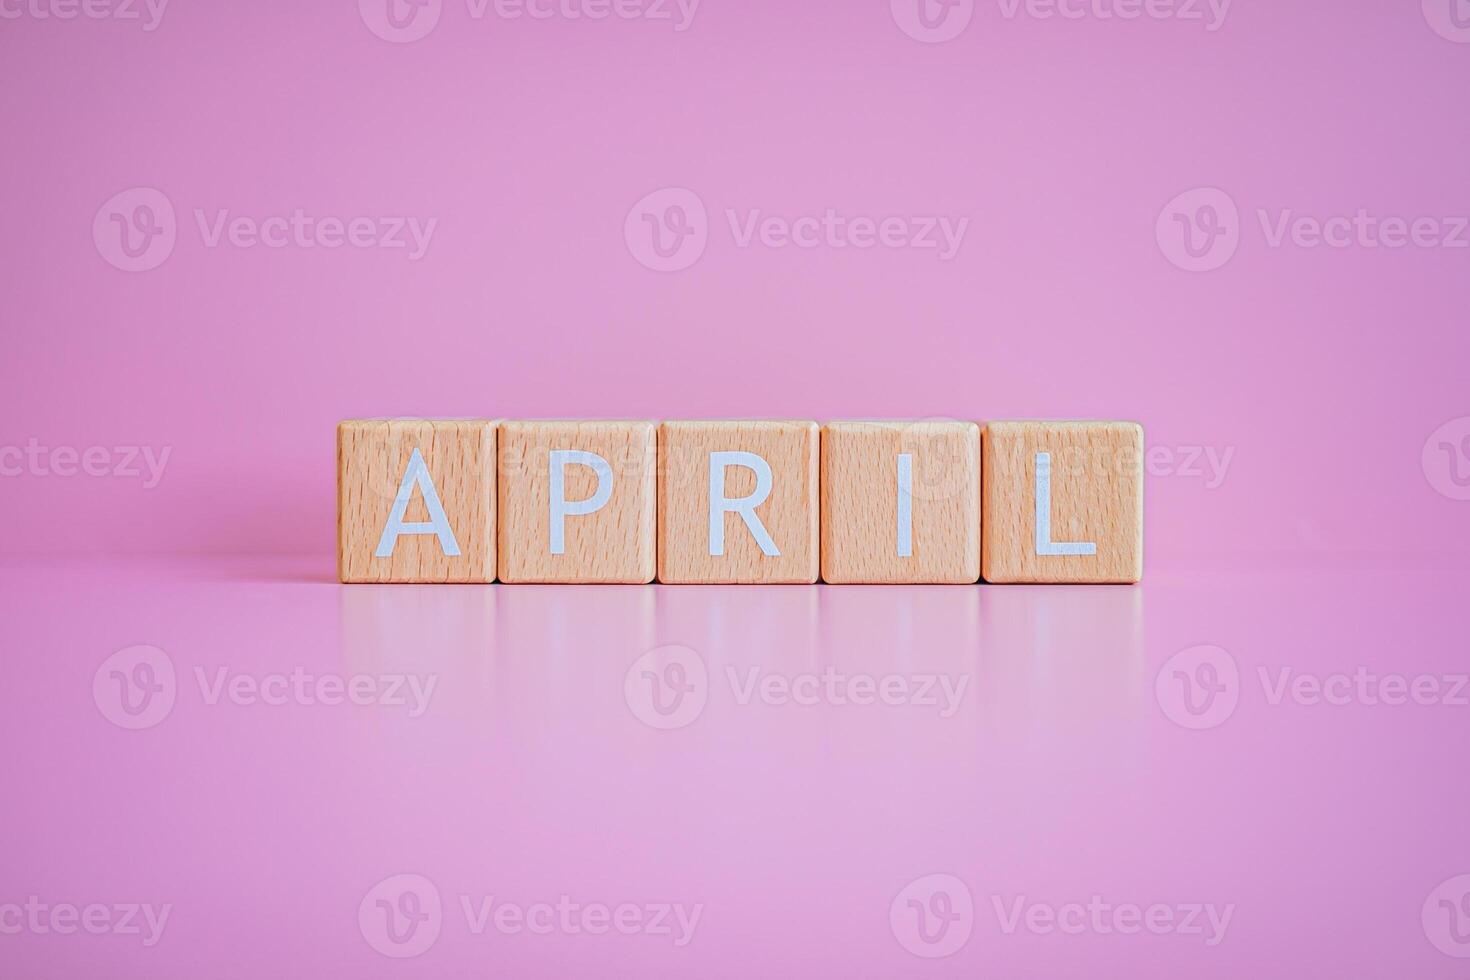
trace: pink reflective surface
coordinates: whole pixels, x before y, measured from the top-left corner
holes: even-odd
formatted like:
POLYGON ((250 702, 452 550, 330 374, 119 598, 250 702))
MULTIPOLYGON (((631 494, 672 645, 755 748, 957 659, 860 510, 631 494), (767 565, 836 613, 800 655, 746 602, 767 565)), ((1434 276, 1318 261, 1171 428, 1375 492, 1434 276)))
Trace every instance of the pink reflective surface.
POLYGON ((323 560, 7 560, 0 564, 0 597, 13 646, 0 699, 5 840, 0 861, 0 974, 19 977, 745 975, 1149 977, 1302 976, 1465 976, 1470 945, 1466 783, 1457 762, 1466 738, 1463 631, 1453 613, 1467 589, 1465 572, 1423 569, 1157 571, 1139 588, 338 587, 323 560))

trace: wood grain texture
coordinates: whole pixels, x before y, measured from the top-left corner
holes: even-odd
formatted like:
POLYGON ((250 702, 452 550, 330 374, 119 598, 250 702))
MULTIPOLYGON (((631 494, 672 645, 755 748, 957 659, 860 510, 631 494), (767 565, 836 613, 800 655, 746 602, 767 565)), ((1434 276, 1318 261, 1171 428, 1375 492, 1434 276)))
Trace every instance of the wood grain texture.
MULTIPOLYGON (((343 583, 482 583, 494 581, 496 504, 494 475, 497 425, 494 421, 354 420, 340 423, 337 433, 338 495, 338 576, 343 583), (456 557, 446 556, 436 535, 400 535, 391 557, 377 558, 374 554, 415 448, 420 451, 461 553, 456 557)), ((422 495, 415 491, 403 520, 420 523, 429 519, 422 495)))
MULTIPOLYGON (((744 584, 815 583, 819 572, 819 428, 813 421, 672 421, 659 426, 658 575, 662 583, 744 584), (763 457, 772 470, 772 492, 754 511, 781 553, 777 556, 766 556, 738 513, 724 514, 725 554, 717 556, 709 554, 709 454, 718 451, 746 451, 763 457)), ((741 466, 727 470, 726 494, 732 498, 750 495, 756 488, 755 474, 741 466)))
MULTIPOLYGON (((648 421, 568 421, 506 421, 500 428, 498 556, 500 581, 511 583, 650 583, 656 573, 656 424, 648 421), (579 450, 594 453, 606 460, 612 473, 612 491, 607 503, 591 514, 564 517, 564 554, 550 553, 550 453, 554 450, 579 450)), ((587 465, 565 466, 564 500, 579 501, 591 499, 598 486, 597 474, 587 465)))
POLYGON ((827 423, 821 430, 821 568, 823 580, 830 583, 961 584, 977 582, 980 572, 980 428, 973 422, 939 421, 847 421, 827 423), (911 487, 910 555, 899 556, 899 454, 910 456, 911 487))
POLYGON ((985 423, 982 434, 982 575, 988 583, 1133 583, 1141 580, 1143 559, 1143 430, 1137 423, 1096 421, 1017 421, 985 423), (1037 453, 1051 455, 1051 541, 1096 543, 1096 555, 1039 555, 1036 542, 1037 453))

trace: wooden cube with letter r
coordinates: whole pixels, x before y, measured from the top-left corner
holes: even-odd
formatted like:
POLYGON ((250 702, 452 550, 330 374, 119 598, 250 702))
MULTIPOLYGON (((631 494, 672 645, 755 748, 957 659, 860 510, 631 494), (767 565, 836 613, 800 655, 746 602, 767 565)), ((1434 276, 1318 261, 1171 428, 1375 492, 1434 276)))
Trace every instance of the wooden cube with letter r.
POLYGON ((673 421, 660 424, 658 436, 658 573, 660 582, 745 584, 814 583, 819 575, 818 504, 819 429, 815 421, 673 421))
POLYGON ((486 583, 495 580, 496 485, 495 480, 497 422, 485 420, 353 420, 340 423, 337 434, 338 497, 338 575, 343 583, 486 583))

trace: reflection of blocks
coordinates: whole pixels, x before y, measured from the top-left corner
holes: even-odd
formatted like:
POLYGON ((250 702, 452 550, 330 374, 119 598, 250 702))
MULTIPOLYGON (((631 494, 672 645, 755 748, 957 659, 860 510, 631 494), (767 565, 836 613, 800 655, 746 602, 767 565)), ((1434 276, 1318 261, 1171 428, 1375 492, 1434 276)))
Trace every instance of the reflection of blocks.
POLYGON ((372 420, 342 422, 338 429, 338 574, 342 582, 491 582, 495 574, 495 421, 372 420))
POLYGON ((821 437, 821 563, 823 580, 833 583, 974 583, 979 577, 980 538, 979 473, 979 427, 968 421, 885 422, 833 422, 823 427, 821 437))
POLYGON ((982 573, 985 581, 1005 583, 1134 583, 1142 576, 1143 471, 1143 434, 1140 426, 1130 422, 990 422, 982 435, 982 573))
POLYGON ((818 575, 818 426, 812 421, 692 421, 663 423, 658 430, 658 579, 671 583, 814 583, 818 575))
POLYGON ((535 421, 503 423, 500 433, 499 496, 499 578, 505 582, 588 583, 649 583, 656 572, 655 538, 656 443, 654 423, 638 421, 535 421))

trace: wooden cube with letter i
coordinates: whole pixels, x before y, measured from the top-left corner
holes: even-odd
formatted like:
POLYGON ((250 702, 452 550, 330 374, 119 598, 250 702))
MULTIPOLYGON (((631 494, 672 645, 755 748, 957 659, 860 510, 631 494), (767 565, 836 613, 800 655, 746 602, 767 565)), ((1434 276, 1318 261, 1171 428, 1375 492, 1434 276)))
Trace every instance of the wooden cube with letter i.
POLYGON ((986 423, 982 433, 982 574, 985 581, 1000 583, 1137 583, 1143 570, 1143 499, 1144 453, 1143 429, 1137 423, 1098 421, 1006 421, 986 423))
POLYGON ((980 578, 980 429, 974 422, 946 420, 913 421, 843 421, 824 424, 821 439, 821 560, 823 580, 829 583, 974 583, 980 578))
POLYGON ((343 583, 486 583, 494 580, 496 571, 495 544, 496 514, 495 473, 497 423, 493 421, 355 420, 340 423, 337 433, 338 505, 338 575, 343 583))

